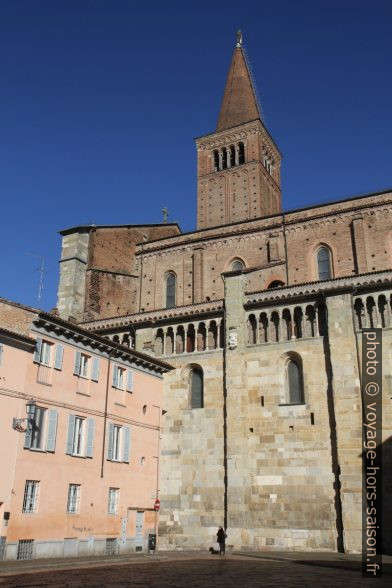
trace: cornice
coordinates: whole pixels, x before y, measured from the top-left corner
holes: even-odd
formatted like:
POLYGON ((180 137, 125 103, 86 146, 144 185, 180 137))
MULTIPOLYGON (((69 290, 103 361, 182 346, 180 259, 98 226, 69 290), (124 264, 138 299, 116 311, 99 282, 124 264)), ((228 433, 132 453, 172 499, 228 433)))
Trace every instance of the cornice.
POLYGON ((154 323, 160 321, 179 319, 183 319, 197 315, 214 314, 223 310, 223 300, 215 300, 213 301, 203 302, 190 305, 179 306, 168 309, 160 309, 118 317, 114 317, 83 323, 83 327, 89 331, 99 331, 126 327, 131 325, 147 323, 154 323))
POLYGON ((378 288, 387 286, 392 289, 392 269, 389 270, 372 272, 355 276, 347 276, 324 281, 311 282, 282 287, 274 289, 245 293, 245 308, 252 307, 256 305, 266 305, 283 302, 289 304, 292 299, 314 297, 320 295, 324 295, 332 294, 337 291, 350 291, 358 289, 378 288))

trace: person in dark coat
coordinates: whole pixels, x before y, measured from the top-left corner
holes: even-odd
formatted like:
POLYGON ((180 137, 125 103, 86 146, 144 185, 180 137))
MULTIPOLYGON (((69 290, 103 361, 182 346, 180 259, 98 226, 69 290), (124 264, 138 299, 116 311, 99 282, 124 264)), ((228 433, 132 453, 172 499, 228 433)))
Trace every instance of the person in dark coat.
POLYGON ((224 527, 220 527, 217 533, 217 541, 219 544, 219 555, 225 555, 225 540, 227 537, 227 536, 223 528, 224 527))

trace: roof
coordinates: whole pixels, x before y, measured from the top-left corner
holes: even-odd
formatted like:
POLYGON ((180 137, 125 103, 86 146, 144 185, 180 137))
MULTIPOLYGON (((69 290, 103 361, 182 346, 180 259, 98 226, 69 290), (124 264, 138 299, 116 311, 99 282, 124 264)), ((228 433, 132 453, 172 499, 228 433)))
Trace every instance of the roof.
MULTIPOLYGON (((119 354, 126 354, 131 356, 136 360, 155 366, 159 371, 164 372, 172 370, 173 366, 161 360, 144 353, 131 349, 126 346, 116 343, 100 335, 98 335, 70 321, 65 320, 55 315, 42 310, 8 300, 4 298, 0 298, 0 302, 17 307, 36 315, 31 322, 35 322, 40 321, 54 324, 76 334, 82 335, 88 339, 92 339, 99 343, 119 352, 119 354)), ((0 331, 9 336, 12 334, 20 339, 30 343, 33 340, 28 337, 0 327, 0 331)))
POLYGON ((262 118, 258 103, 256 91, 252 79, 243 47, 238 45, 234 50, 223 97, 216 132, 223 131, 242 124, 262 118))
POLYGON ((61 230, 58 234, 65 235, 72 233, 76 231, 84 232, 88 232, 96 228, 101 229, 124 228, 138 228, 140 229, 146 227, 177 227, 180 233, 182 232, 180 226, 176 221, 171 223, 156 223, 134 224, 124 224, 102 225, 94 225, 96 224, 88 225, 80 225, 61 230))
POLYGON ((32 338, 24 335, 15 331, 1 327, 0 328, 0 336, 2 335, 9 338, 14 339, 16 339, 23 342, 24 343, 29 344, 34 347, 35 345, 35 340, 32 338))

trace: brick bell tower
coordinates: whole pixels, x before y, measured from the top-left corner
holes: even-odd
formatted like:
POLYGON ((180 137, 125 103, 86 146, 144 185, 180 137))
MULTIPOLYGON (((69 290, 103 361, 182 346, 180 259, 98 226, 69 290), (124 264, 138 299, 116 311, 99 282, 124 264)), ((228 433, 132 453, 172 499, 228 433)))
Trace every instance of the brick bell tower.
POLYGON ((246 54, 242 44, 242 35, 239 30, 229 71, 218 120, 217 128, 214 133, 196 139, 198 167, 198 201, 197 224, 198 229, 227 224, 270 215, 281 212, 280 166, 281 162, 281 155, 276 145, 264 125, 246 54))

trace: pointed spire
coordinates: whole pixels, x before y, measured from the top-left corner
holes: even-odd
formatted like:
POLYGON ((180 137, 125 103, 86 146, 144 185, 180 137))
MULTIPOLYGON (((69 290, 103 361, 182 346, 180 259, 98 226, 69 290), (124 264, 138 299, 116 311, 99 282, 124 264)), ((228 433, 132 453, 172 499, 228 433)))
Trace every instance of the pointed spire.
POLYGON ((253 84, 251 75, 242 43, 242 31, 237 31, 237 41, 228 75, 221 107, 217 127, 217 131, 221 131, 261 118, 256 92, 253 84))

